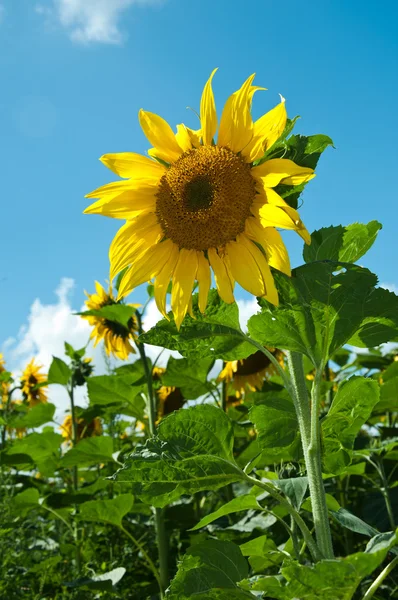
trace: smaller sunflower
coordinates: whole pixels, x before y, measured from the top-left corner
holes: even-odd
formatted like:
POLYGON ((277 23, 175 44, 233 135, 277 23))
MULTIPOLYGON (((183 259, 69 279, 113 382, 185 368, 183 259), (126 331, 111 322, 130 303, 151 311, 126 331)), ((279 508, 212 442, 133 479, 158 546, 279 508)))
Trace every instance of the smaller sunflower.
MULTIPOLYGON (((84 438, 99 436, 102 434, 102 428, 101 421, 99 417, 95 417, 92 421, 88 422, 83 418, 77 418, 77 442, 84 438)), ((73 436, 72 417, 69 413, 65 418, 61 426, 60 425, 61 434, 67 441, 71 441, 73 436)))
MULTIPOLYGON (((6 381, 1 381, 0 384, 0 407, 6 406, 8 398, 9 389, 10 387, 8 382, 6 381)), ((0 374, 6 372, 7 370, 5 367, 5 361, 2 353, 0 353, 0 374)))
POLYGON ((42 365, 36 364, 34 357, 28 364, 22 374, 21 379, 21 388, 23 396, 23 400, 28 403, 31 408, 39 404, 47 402, 47 386, 35 387, 46 381, 47 377, 45 374, 41 373, 42 365))
MULTIPOLYGON (((158 421, 162 418, 181 408, 185 404, 185 399, 180 388, 172 386, 167 386, 161 385, 155 390, 158 402, 157 411, 158 421)), ((152 371, 153 382, 160 382, 162 375, 166 372, 166 368, 154 367, 152 371)))
MULTIPOLYGON (((137 339, 138 324, 134 314, 130 319, 127 327, 102 317, 82 315, 82 318, 87 319, 93 328, 90 338, 94 340, 95 347, 103 338, 106 352, 108 356, 112 353, 115 357, 125 361, 130 354, 136 352, 131 342, 137 339)), ((95 282, 96 293, 90 295, 86 292, 87 298, 86 305, 89 310, 98 310, 104 307, 119 304, 121 303, 115 300, 111 287, 107 293, 99 282, 95 282)), ((140 305, 130 304, 128 306, 136 307, 140 305)))
MULTIPOLYGON (((219 382, 225 382, 231 386, 235 392, 236 398, 240 398, 246 391, 252 391, 261 390, 265 378, 276 374, 276 368, 268 358, 260 351, 258 351, 245 359, 226 362, 224 368, 218 377, 219 382)), ((277 360, 283 367, 283 353, 278 350, 270 350, 277 360)))

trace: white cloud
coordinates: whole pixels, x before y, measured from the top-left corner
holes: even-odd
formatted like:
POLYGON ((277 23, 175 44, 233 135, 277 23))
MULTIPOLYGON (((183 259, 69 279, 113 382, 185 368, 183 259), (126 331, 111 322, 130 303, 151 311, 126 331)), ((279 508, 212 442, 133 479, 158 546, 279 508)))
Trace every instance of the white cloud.
POLYGON ((393 283, 381 283, 379 287, 384 288, 398 295, 398 285, 397 285, 393 283))
POLYGON ((35 10, 46 17, 54 18, 67 30, 72 41, 84 44, 92 43, 121 44, 125 36, 118 27, 123 12, 133 5, 147 5, 156 3, 160 0, 53 0, 53 8, 43 4, 36 5, 35 10))

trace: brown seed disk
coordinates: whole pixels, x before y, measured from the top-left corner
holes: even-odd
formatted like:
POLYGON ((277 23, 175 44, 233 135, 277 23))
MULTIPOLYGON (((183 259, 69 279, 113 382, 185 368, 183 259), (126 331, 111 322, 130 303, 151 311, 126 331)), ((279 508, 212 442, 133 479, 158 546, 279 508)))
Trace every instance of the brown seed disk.
POLYGON ((264 369, 268 367, 271 363, 268 357, 264 355, 261 351, 257 351, 257 352, 251 355, 242 361, 239 361, 237 368, 236 375, 245 376, 255 374, 264 369))
POLYGON ((160 180, 157 196, 156 214, 166 237, 169 238, 181 248, 201 250, 221 246, 243 232, 246 220, 250 215, 250 208, 255 196, 255 182, 250 172, 250 166, 240 157, 227 148, 215 146, 202 146, 184 153, 167 171, 160 180))

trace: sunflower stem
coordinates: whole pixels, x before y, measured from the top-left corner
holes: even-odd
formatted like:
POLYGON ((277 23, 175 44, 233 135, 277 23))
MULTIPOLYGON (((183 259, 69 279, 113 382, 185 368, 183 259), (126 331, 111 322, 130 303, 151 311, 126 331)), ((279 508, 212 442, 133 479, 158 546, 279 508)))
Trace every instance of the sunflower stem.
MULTIPOLYGON (((168 543, 165 526, 163 509, 155 507, 155 528, 157 541, 159 562, 159 571, 160 577, 159 581, 160 597, 164 599, 164 593, 169 583, 168 560, 168 543)), ((153 380, 149 362, 145 352, 144 344, 137 341, 137 346, 144 368, 148 392, 148 403, 149 429, 151 437, 155 436, 156 432, 156 414, 155 397, 153 387, 153 380)), ((138 323, 138 332, 140 336, 143 333, 142 322, 142 313, 136 310, 136 315, 138 323)))
POLYGON ((302 355, 295 352, 287 352, 288 364, 291 377, 293 398, 301 436, 304 458, 307 472, 317 543, 322 555, 327 559, 334 558, 325 491, 322 477, 320 431, 319 415, 320 401, 320 389, 322 378, 322 369, 316 369, 315 378, 313 382, 311 394, 311 407, 309 399, 304 372, 302 355))
MULTIPOLYGON (((78 438, 77 424, 74 400, 74 388, 72 378, 70 379, 70 387, 67 387, 68 395, 69 393, 72 424, 72 443, 73 447, 77 444, 78 438)), ((81 562, 80 547, 78 523, 76 516, 78 512, 78 506, 76 503, 74 507, 75 511, 75 515, 73 533, 75 544, 76 568, 78 574, 80 574, 81 568, 81 562)), ((74 493, 76 494, 78 490, 78 467, 76 464, 72 469, 73 487, 74 493)))

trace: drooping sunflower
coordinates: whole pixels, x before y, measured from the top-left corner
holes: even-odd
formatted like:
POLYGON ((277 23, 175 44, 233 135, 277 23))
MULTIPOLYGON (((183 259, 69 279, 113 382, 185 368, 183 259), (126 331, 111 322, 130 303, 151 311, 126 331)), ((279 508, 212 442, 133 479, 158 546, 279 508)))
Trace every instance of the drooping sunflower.
MULTIPOLYGON (((88 320, 93 329, 90 338, 94 340, 95 347, 103 338, 106 352, 108 356, 112 353, 115 357, 125 361, 131 353, 137 352, 131 342, 137 338, 138 323, 134 315, 130 318, 127 327, 102 317, 96 316, 86 316, 82 315, 82 317, 88 320)), ((90 295, 86 292, 87 298, 86 305, 89 310, 97 310, 107 306, 113 305, 119 302, 115 300, 111 287, 107 293, 99 282, 95 281, 96 293, 90 295)), ((136 307, 137 305, 128 305, 136 307)))
MULTIPOLYGON (((101 421, 99 417, 95 417, 92 421, 87 422, 84 418, 77 418, 77 441, 87 437, 100 436, 102 433, 102 428, 101 421)), ((69 413, 65 418, 61 426, 60 425, 61 434, 67 441, 71 441, 73 437, 72 417, 69 413)))
POLYGON ((21 379, 21 388, 24 401, 28 403, 31 408, 41 403, 47 403, 47 386, 35 387, 47 380, 47 376, 41 372, 42 365, 36 364, 34 357, 28 364, 22 374, 21 379))
MULTIPOLYGON (((276 368, 267 356, 262 351, 258 351, 244 359, 226 362, 224 368, 218 377, 218 381, 226 381, 235 391, 236 398, 240 398, 242 394, 248 391, 252 391, 261 390, 265 378, 276 374, 276 368)), ((283 367, 283 353, 278 350, 272 350, 272 353, 283 367)))
MULTIPOLYGON (((156 395, 158 401, 157 410, 157 419, 159 420, 164 417, 181 408, 185 404, 185 399, 179 387, 161 385, 155 389, 156 395)), ((159 367, 154 367, 152 371, 153 382, 159 382, 162 376, 166 371, 166 369, 159 367)))
POLYGON ((279 185, 299 185, 315 177, 313 169, 302 167, 287 159, 272 159, 256 164, 284 132, 287 117, 284 100, 254 123, 251 116, 251 106, 254 93, 261 88, 253 85, 254 74, 227 101, 222 112, 215 143, 218 122, 212 85, 215 69, 204 87, 200 107, 201 128, 195 132, 182 124, 178 125, 176 135, 164 119, 155 114, 140 110, 139 119, 142 129, 153 147, 147 152, 151 158, 132 153, 106 154, 100 160, 124 180, 105 185, 88 194, 87 198, 99 198, 84 211, 127 220, 115 237, 110 248, 111 280, 127 266, 119 288, 119 298, 126 296, 136 286, 154 279, 154 295, 159 310, 166 317, 166 296, 168 285, 172 281, 171 307, 178 328, 189 309, 195 279, 199 286, 199 309, 203 313, 206 309, 212 269, 220 297, 227 303, 233 303, 235 281, 251 293, 278 304, 278 295, 269 266, 291 275, 289 256, 277 228, 296 230, 306 243, 310 243, 310 237, 297 211, 290 207, 273 188, 279 185))

